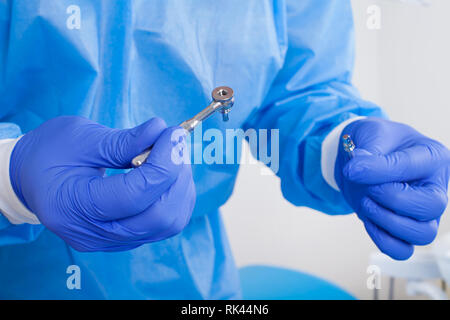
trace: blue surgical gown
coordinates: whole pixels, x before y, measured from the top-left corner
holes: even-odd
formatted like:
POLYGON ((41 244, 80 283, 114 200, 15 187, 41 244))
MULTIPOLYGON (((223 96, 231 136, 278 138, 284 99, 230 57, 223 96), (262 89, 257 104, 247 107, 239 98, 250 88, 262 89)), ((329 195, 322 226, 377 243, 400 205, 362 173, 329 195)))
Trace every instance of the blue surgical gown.
MULTIPOLYGON (((191 117, 207 105, 213 88, 225 84, 235 90, 236 102, 228 123, 217 116, 204 123, 203 128, 234 129, 238 128, 279 129, 280 153, 279 175, 284 196, 295 205, 310 207, 329 214, 343 214, 351 211, 341 195, 327 184, 320 173, 321 142, 338 123, 358 115, 380 116, 382 112, 378 107, 361 99, 351 83, 354 48, 353 19, 349 0, 221 0, 214 1, 200 0, 0 0, 0 138, 11 138, 27 132, 49 119, 62 115, 80 115, 111 127, 122 128, 133 127, 157 115, 173 125, 191 117)), ((148 244, 127 252, 107 253, 80 253, 67 246, 65 242, 42 226, 12 225, 0 213, 0 298, 119 299, 215 299, 238 298, 240 294, 236 269, 218 209, 231 195, 239 165, 199 164, 192 167, 198 196, 192 220, 182 233, 164 241, 148 244), (69 290, 66 285, 68 265, 79 265, 81 272, 81 290, 69 290)))

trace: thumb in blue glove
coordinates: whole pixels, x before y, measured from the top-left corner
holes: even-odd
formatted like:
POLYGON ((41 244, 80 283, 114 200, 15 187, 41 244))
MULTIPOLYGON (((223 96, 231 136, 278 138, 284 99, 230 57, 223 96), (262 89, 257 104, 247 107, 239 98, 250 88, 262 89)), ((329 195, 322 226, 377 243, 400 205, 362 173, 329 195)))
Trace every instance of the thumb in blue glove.
POLYGON ((59 117, 48 121, 36 129, 23 136, 16 145, 11 156, 10 175, 13 188, 19 198, 29 210, 35 214, 43 224, 79 251, 113 251, 128 250, 146 243, 165 239, 178 233, 187 225, 195 203, 195 191, 190 164, 171 162, 171 154, 174 147, 180 152, 188 152, 184 135, 174 134, 179 128, 167 128, 161 119, 155 118, 135 128, 126 130, 111 129, 80 117, 59 117), (144 165, 127 173, 104 177, 104 168, 129 169, 132 158, 153 144, 153 151, 144 165))
POLYGON ((352 159, 340 145, 334 176, 346 199, 363 222, 368 233, 381 251, 396 259, 402 260, 410 257, 414 251, 414 245, 425 245, 433 242, 438 230, 439 220, 447 205, 447 191, 449 176, 450 154, 448 149, 438 142, 426 137, 407 125, 376 118, 369 118, 353 122, 344 129, 343 134, 351 135, 357 148, 352 159))

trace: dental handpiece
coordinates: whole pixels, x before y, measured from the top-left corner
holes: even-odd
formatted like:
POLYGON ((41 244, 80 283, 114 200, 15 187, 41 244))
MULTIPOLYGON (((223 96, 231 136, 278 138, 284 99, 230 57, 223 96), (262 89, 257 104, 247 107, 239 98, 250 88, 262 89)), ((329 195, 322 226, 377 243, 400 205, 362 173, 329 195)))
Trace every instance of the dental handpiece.
MULTIPOLYGON (((185 121, 180 124, 180 127, 184 128, 188 132, 192 132, 197 125, 208 118, 217 111, 223 114, 222 115, 223 121, 229 121, 229 113, 234 104, 234 93, 232 89, 225 86, 215 88, 212 92, 212 102, 204 109, 192 118, 185 121)), ((152 147, 150 147, 143 152, 132 160, 132 166, 135 168, 140 167, 147 159, 151 153, 152 147)))

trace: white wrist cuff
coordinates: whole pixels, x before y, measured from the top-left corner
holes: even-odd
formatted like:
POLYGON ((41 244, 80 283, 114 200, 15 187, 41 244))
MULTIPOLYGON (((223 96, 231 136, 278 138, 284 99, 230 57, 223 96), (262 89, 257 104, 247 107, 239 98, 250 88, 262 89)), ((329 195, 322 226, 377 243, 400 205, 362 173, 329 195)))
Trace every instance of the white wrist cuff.
POLYGON ((37 217, 25 207, 15 193, 11 184, 9 171, 11 154, 17 142, 20 138, 15 139, 8 139, 0 140, 0 212, 13 224, 21 224, 25 223, 32 224, 40 224, 40 223, 37 217))
POLYGON ((361 116, 349 119, 341 123, 332 130, 326 137, 322 143, 321 154, 321 167, 322 175, 325 180, 331 187, 337 191, 341 191, 340 190, 336 182, 334 174, 336 161, 338 152, 339 144, 341 137, 342 132, 348 124, 361 119, 366 118, 361 116))

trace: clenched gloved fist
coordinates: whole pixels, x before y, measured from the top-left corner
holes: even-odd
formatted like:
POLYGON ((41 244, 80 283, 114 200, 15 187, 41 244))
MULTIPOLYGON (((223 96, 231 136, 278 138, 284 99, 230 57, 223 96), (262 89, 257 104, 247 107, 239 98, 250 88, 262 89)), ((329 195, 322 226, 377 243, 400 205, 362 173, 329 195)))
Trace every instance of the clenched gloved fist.
POLYGON ((195 191, 190 164, 175 164, 171 154, 175 149, 177 153, 188 152, 184 136, 171 135, 178 128, 166 128, 164 121, 155 118, 135 128, 127 130, 111 129, 80 117, 59 117, 48 121, 36 129, 24 135, 17 143, 11 156, 10 167, 11 182, 14 190, 25 206, 36 215, 43 224, 79 251, 115 251, 128 250, 146 243, 165 239, 178 233, 188 224, 195 202, 195 191), (152 153, 144 165, 127 173, 106 177, 104 168, 129 169, 131 159, 153 144, 152 153))
POLYGON ((426 137, 407 125, 376 118, 366 118, 350 123, 343 131, 342 135, 349 134, 356 145, 353 158, 348 154, 340 143, 335 169, 335 179, 345 198, 363 222, 368 233, 380 250, 395 259, 401 260, 409 258, 414 253, 414 245, 425 245, 431 243, 437 234, 440 217, 447 206, 447 190, 449 178, 450 156, 449 150, 438 142, 426 137))

